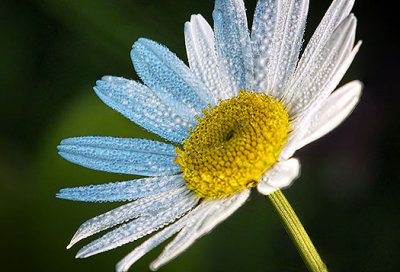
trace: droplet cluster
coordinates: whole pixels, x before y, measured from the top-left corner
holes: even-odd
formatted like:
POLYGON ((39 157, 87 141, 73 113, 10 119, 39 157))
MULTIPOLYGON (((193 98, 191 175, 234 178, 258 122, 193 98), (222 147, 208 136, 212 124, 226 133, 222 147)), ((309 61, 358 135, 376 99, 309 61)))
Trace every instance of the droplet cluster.
POLYGON ((288 113, 283 105, 276 100, 262 93, 246 92, 241 90, 238 96, 224 101, 220 101, 219 105, 203 110, 204 118, 197 117, 199 122, 195 128, 189 131, 190 136, 183 141, 183 150, 176 147, 175 151, 178 155, 173 162, 179 164, 183 179, 187 181, 186 186, 202 198, 219 198, 231 195, 245 188, 255 186, 263 173, 275 162, 286 140, 289 129, 288 113))

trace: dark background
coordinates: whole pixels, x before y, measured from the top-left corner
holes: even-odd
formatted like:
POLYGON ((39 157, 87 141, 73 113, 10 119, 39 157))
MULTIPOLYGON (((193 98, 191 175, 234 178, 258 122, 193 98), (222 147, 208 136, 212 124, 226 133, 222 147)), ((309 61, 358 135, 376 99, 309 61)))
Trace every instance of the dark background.
MULTIPOLYGON (((56 146, 62 138, 84 135, 103 135, 133 137, 153 137, 102 103, 91 89, 97 79, 104 75, 114 75, 137 79, 129 57, 130 45, 140 37, 150 38, 166 45, 186 62, 182 24, 189 19, 191 14, 202 13, 210 23, 214 1, 119 0, 69 0, 5 1, 0 1, 0 73, 1 77, 0 98, 1 121, 0 146, 0 254, 2 271, 114 271, 115 264, 143 240, 84 260, 74 259, 78 248, 86 243, 88 239, 69 250, 64 249, 77 228, 83 221, 118 205, 81 203, 56 199, 55 194, 60 188, 101 183, 127 179, 131 177, 94 171, 71 164, 57 155, 56 146)), ((365 42, 343 82, 359 78, 365 85, 361 101, 351 116, 331 134, 295 153, 302 163, 302 176, 292 187, 284 192, 301 219, 330 271, 398 271, 399 261, 399 160, 399 47, 397 40, 399 29, 397 9, 389 6, 388 1, 373 1, 357 0, 353 10, 359 21, 357 37, 365 42)), ((307 271, 268 200, 253 191, 250 201, 232 216, 160 271, 307 271)), ((306 36, 306 42, 329 6, 330 0, 311 0, 306 36)), ((158 247, 133 265, 132 271, 148 271, 148 265, 161 251, 163 247, 158 247)), ((251 19, 256 1, 245 1, 251 19)))

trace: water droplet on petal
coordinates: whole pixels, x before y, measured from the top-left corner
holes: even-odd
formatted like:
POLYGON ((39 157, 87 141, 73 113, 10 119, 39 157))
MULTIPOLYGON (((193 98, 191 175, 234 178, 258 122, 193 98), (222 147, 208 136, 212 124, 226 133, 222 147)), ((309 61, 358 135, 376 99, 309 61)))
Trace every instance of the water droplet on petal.
POLYGON ((222 20, 222 12, 219 10, 217 9, 213 11, 212 16, 214 21, 218 21, 222 20))

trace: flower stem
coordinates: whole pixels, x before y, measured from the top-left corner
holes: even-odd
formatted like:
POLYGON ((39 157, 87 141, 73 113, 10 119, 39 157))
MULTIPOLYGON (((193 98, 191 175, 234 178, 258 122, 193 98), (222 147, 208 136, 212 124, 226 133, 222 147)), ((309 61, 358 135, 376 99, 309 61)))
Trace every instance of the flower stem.
POLYGON ((273 193, 269 194, 268 197, 272 203, 274 207, 278 213, 284 225, 287 232, 296 246, 310 272, 327 272, 327 269, 316 250, 304 228, 295 213, 291 206, 283 194, 281 190, 278 190, 273 193))

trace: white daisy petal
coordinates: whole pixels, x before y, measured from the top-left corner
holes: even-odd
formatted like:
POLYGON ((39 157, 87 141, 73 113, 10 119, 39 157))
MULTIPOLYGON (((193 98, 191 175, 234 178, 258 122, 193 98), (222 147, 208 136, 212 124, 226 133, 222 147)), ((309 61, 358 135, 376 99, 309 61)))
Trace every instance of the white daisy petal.
POLYGON ((229 92, 227 93, 227 88, 223 88, 218 71, 217 60, 217 56, 215 46, 214 33, 212 29, 205 19, 200 15, 192 15, 190 22, 186 22, 184 29, 186 50, 189 63, 191 69, 196 76, 202 80, 211 92, 214 99, 212 105, 214 106, 218 101, 218 99, 225 99, 229 97, 229 92))
POLYGON ((211 205, 201 213, 198 214, 195 219, 191 221, 186 225, 182 228, 173 241, 168 244, 164 249, 160 256, 150 264, 150 270, 155 271, 181 253, 186 249, 192 244, 193 244, 198 237, 196 237, 196 229, 198 229, 207 216, 210 215, 210 211, 213 211, 214 206, 211 205))
POLYGON ((170 190, 166 192, 155 195, 149 197, 145 197, 130 203, 124 205, 105 213, 90 219, 83 223, 76 232, 67 248, 71 247, 76 243, 83 239, 99 232, 140 216, 147 215, 153 211, 161 209, 170 205, 187 193, 187 187, 178 187, 180 188, 170 190))
POLYGON ((159 232, 144 242, 121 260, 116 267, 116 271, 120 272, 124 272, 128 270, 133 263, 134 263, 144 255, 157 246, 169 238, 180 230, 186 225, 192 224, 206 212, 213 203, 209 201, 204 201, 187 214, 177 221, 159 232))
POLYGON ((156 176, 174 174, 178 172, 179 166, 172 161, 176 155, 174 151, 175 147, 165 143, 143 139, 104 137, 77 137, 62 140, 58 147, 60 155, 66 159, 72 162, 92 169, 116 173, 131 174, 149 176, 156 176))
POLYGON ((121 260, 116 266, 116 272, 124 272, 128 271, 131 266, 138 260, 143 256, 163 242, 179 231, 183 226, 186 222, 192 219, 187 215, 175 223, 165 228, 144 242, 121 260))
POLYGON ((300 80, 305 76, 310 73, 310 68, 316 66, 313 63, 317 62, 320 54, 329 39, 337 27, 349 14, 354 4, 354 0, 334 0, 330 6, 306 47, 298 64, 294 75, 290 83, 289 90, 294 89, 298 82, 300 80))
POLYGON ((247 189, 246 190, 226 198, 215 200, 209 200, 213 204, 200 216, 196 217, 196 221, 192 221, 192 223, 185 226, 175 238, 172 242, 167 245, 162 253, 150 266, 151 270, 156 270, 166 263, 174 258, 185 250, 199 238, 214 228, 218 224, 224 220, 239 208, 246 201, 251 191, 247 189))
POLYGON ((245 10, 243 0, 216 0, 213 14, 216 45, 221 79, 229 85, 225 86, 231 91, 230 97, 236 96, 241 89, 250 90, 253 74, 253 60, 245 10))
POLYGON ((278 162, 272 167, 268 170, 260 180, 257 187, 258 191, 262 194, 267 195, 279 189, 284 188, 290 186, 295 179, 299 176, 300 170, 300 164, 298 160, 292 157, 291 159, 283 161, 278 162))
POLYGON ((127 201, 150 196, 169 191, 181 186, 186 182, 181 177, 181 175, 174 175, 172 176, 166 176, 146 178, 132 180, 128 181, 108 183, 109 184, 94 185, 61 189, 60 191, 56 196, 59 198, 78 201, 95 202, 127 201))
POLYGON ((300 146, 305 133, 307 132, 307 128, 303 127, 310 121, 310 117, 315 111, 319 109, 326 99, 325 95, 331 93, 332 91, 338 84, 350 65, 358 51, 361 45, 361 42, 358 42, 352 51, 340 65, 337 70, 336 74, 334 74, 330 81, 325 86, 322 91, 322 94, 320 98, 316 100, 314 99, 312 104, 309 107, 300 117, 293 121, 292 126, 298 128, 293 130, 289 136, 287 141, 280 154, 280 159, 285 159, 290 158, 293 154, 300 146))
POLYGON ((164 46, 147 39, 141 38, 132 46, 131 57, 136 71, 145 84, 152 89, 155 94, 167 105, 184 117, 191 119, 195 115, 200 113, 208 104, 212 103, 213 99, 212 95, 208 89, 200 79, 196 77, 184 63, 173 53, 164 46))
POLYGON ((319 110, 314 113, 304 125, 307 129, 305 134, 299 143, 296 149, 300 149, 302 147, 323 136, 338 126, 352 111, 358 102, 361 94, 362 84, 358 81, 353 81, 348 83, 334 92, 324 101, 319 110))
POLYGON ((195 206, 200 199, 191 192, 189 193, 167 208, 149 212, 149 214, 138 218, 108 233, 79 250, 76 256, 78 258, 85 258, 123 245, 132 242, 161 228, 177 219, 195 206))
POLYGON ((189 129, 194 126, 193 120, 182 117, 176 112, 166 105, 146 86, 137 82, 119 77, 106 76, 97 82, 97 86, 94 87, 95 92, 103 102, 129 119, 149 131, 155 133, 168 140, 174 142, 181 142, 183 138, 187 137, 189 129))
MULTIPOLYGON (((307 74, 297 81, 296 85, 290 87, 290 93, 287 94, 285 99, 291 116, 295 116, 303 112, 315 101, 320 101, 328 96, 333 90, 339 82, 348 66, 346 64, 346 69, 342 69, 343 65, 348 62, 350 56, 352 56, 356 25, 356 18, 351 14, 343 20, 333 33, 319 54, 315 62, 314 62, 309 66, 307 74), (330 88, 326 88, 329 84, 330 88)), ((351 57, 350 64, 353 57, 351 57)))
MULTIPOLYGON (((255 30, 254 39, 260 39, 253 42, 256 44, 263 44, 270 42, 267 48, 259 47, 262 51, 256 54, 255 64, 259 66, 257 71, 261 74, 265 74, 264 79, 258 87, 263 91, 276 98, 279 99, 284 95, 285 86, 287 81, 293 73, 297 62, 302 42, 309 2, 308 0, 288 0, 273 2, 270 0, 261 0, 258 4, 259 11, 256 13, 255 22, 260 27, 265 25, 265 31, 263 28, 255 30), (266 32, 272 28, 271 23, 273 23, 273 33, 266 32), (274 14, 269 10, 274 8, 274 14), (267 57, 267 60, 262 59, 267 57)), ((252 51, 258 51, 257 47, 252 51)))
POLYGON ((270 56, 272 42, 274 35, 274 27, 275 29, 277 11, 276 7, 277 1, 269 0, 258 0, 254 16, 251 33, 251 42, 253 55, 254 67, 254 75, 252 89, 258 92, 267 91, 267 71, 266 71, 270 56))
POLYGON ((320 97, 318 97, 312 100, 309 107, 305 112, 305 114, 307 114, 307 110, 313 111, 315 109, 313 108, 318 108, 324 101, 335 89, 340 82, 343 77, 354 59, 360 48, 362 44, 362 41, 358 41, 356 45, 352 49, 349 54, 345 56, 344 60, 340 63, 335 72, 331 77, 329 81, 325 84, 320 92, 320 97))

